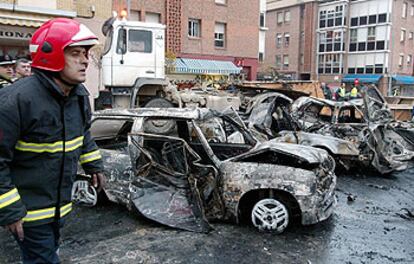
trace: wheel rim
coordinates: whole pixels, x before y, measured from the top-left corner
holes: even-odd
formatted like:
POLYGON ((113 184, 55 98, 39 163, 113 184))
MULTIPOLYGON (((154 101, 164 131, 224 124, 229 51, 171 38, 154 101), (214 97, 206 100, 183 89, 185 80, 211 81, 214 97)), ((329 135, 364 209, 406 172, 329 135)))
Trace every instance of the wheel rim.
POLYGON ((270 231, 278 233, 282 233, 288 225, 289 221, 289 215, 287 209, 283 204, 278 201, 274 199, 263 199, 256 203, 252 210, 251 215, 253 225, 257 228, 262 231, 270 231))

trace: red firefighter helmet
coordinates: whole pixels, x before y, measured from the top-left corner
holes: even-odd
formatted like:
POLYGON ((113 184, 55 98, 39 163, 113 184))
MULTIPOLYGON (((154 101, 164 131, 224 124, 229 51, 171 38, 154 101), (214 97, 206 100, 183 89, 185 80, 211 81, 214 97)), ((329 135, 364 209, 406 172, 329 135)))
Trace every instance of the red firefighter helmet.
POLYGON ((98 39, 96 35, 91 32, 86 26, 74 20, 65 18, 56 18, 46 22, 34 33, 30 43, 30 49, 32 60, 32 67, 45 70, 59 72, 65 67, 64 53, 64 49, 69 46, 88 46, 90 47, 98 43, 98 39))

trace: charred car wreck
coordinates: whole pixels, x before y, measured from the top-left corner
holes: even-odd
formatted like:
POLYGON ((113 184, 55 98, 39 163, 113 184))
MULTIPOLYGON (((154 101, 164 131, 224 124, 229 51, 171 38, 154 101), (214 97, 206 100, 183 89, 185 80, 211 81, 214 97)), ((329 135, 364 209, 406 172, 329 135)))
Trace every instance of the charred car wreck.
POLYGON ((147 218, 171 227, 198 232, 206 232, 210 230, 209 220, 219 220, 232 221, 237 223, 247 221, 258 229, 280 233, 295 219, 303 225, 313 224, 327 219, 332 213, 336 202, 334 194, 336 179, 334 172, 335 163, 325 150, 292 144, 272 142, 259 143, 247 129, 228 115, 205 109, 153 108, 142 108, 131 110, 106 110, 95 113, 92 125, 92 132, 101 150, 105 166, 105 173, 108 183, 105 192, 109 200, 125 205, 132 210, 136 210, 147 218))
POLYGON ((274 92, 264 93, 252 98, 245 112, 240 115, 244 120, 247 126, 255 133, 256 137, 264 141, 272 139, 277 142, 293 143, 315 147, 327 150, 332 157, 336 160, 338 171, 359 169, 364 172, 371 171, 382 174, 388 174, 394 171, 406 169, 413 156, 414 144, 414 127, 403 123, 394 121, 384 99, 375 87, 371 87, 364 92, 364 97, 362 98, 339 102, 312 97, 300 97, 293 102, 285 96, 274 92))
POLYGON ((357 162, 352 164, 376 171, 382 174, 387 174, 393 171, 406 169, 409 161, 413 159, 413 146, 409 139, 411 135, 409 129, 402 129, 398 122, 393 120, 390 113, 385 104, 374 98, 366 96, 366 99, 358 99, 345 102, 338 102, 310 97, 303 97, 298 99, 292 104, 291 111, 292 117, 297 121, 298 125, 302 131, 335 137, 349 142, 348 147, 355 145, 359 151, 357 162))

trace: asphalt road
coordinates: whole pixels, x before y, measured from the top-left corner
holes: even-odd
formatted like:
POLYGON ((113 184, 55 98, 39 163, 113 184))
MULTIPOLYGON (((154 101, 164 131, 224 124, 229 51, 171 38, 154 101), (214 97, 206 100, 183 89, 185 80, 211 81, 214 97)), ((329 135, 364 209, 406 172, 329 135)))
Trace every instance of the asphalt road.
MULTIPOLYGON (((146 220, 117 205, 107 204, 92 208, 76 208, 63 231, 61 253, 62 263, 222 263, 343 263, 414 263, 414 220, 404 208, 414 213, 414 168, 401 173, 396 173, 386 178, 373 176, 350 175, 338 177, 337 193, 338 203, 335 213, 329 220, 313 226, 303 227, 293 227, 280 235, 261 233, 250 227, 224 223, 213 223, 215 230, 208 234, 200 234, 171 229, 146 220)), ((19 249, 7 231, 0 229, 0 263, 19 263, 19 249)))

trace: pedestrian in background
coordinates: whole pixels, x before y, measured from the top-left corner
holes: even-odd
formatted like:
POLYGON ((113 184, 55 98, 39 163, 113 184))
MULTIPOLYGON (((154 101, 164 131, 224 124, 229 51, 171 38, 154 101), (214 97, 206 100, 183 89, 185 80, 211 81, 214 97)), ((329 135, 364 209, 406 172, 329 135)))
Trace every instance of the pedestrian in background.
POLYGON ((25 77, 30 76, 31 74, 31 68, 30 61, 24 58, 22 58, 17 60, 16 59, 15 68, 15 78, 19 79, 25 77))
POLYGON ((13 61, 9 55, 5 54, 0 56, 0 89, 13 83, 12 79, 14 74, 13 70, 13 66, 15 62, 16 61, 13 61))
POLYGON ((60 230, 64 223, 65 216, 72 210, 71 191, 79 161, 86 173, 92 175, 92 184, 100 190, 104 184, 102 160, 98 149, 89 132, 91 113, 87 91, 81 83, 85 82, 88 63, 88 52, 91 47, 98 43, 97 38, 87 27, 71 19, 59 18, 46 22, 34 33, 30 45, 34 74, 0 90, 0 225, 6 227, 14 236, 21 249, 23 263, 60 263, 58 254, 60 230))

